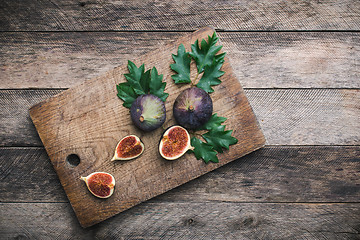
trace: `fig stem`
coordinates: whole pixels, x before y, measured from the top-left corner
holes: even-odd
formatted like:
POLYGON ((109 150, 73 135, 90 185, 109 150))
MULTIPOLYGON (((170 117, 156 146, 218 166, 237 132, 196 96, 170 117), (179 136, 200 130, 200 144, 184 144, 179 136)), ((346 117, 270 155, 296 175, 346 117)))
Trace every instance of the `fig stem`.
POLYGON ((86 182, 86 177, 80 177, 80 179, 86 182))
POLYGON ((194 87, 196 84, 195 83, 199 75, 199 72, 197 72, 197 73, 194 80, 192 81, 191 82, 191 83, 194 87))

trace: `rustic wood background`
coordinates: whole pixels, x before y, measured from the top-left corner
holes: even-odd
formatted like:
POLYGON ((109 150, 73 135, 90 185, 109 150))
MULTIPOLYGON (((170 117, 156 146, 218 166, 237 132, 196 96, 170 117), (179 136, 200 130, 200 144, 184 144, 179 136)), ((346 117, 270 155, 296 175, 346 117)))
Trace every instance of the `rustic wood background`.
MULTIPOLYGON (((186 154, 176 161, 165 161, 159 153, 159 141, 165 129, 176 124, 172 111, 175 100, 182 91, 189 88, 189 84, 176 85, 170 76, 174 74, 169 65, 173 63, 172 54, 176 54, 181 43, 187 49, 191 49, 191 44, 200 39, 206 39, 214 34, 214 29, 205 27, 177 39, 175 43, 163 44, 161 48, 131 60, 138 66, 144 64, 147 70, 155 65, 158 72, 163 75, 163 79, 166 83, 166 91, 169 95, 165 101, 166 115, 166 121, 162 127, 148 133, 137 129, 131 120, 129 109, 122 106, 123 102, 117 97, 116 84, 126 81, 124 75, 129 72, 127 64, 115 68, 104 75, 84 82, 30 108, 30 117, 49 157, 81 226, 89 227, 145 201, 164 193, 237 159, 263 147, 266 142, 255 115, 239 82, 231 67, 230 60, 226 57, 221 68, 224 72, 221 85, 214 87, 215 92, 211 93, 213 111, 219 115, 226 118, 226 129, 233 129, 232 136, 236 138, 238 142, 218 156, 219 163, 206 164, 202 161, 197 160, 194 154, 186 154), (116 189, 112 197, 105 201, 95 198, 86 188, 79 176, 86 176, 94 172, 106 172, 112 174, 116 180, 116 189), (133 134, 139 137, 145 146, 145 150, 136 160, 111 162, 118 141, 129 134, 133 134), (80 163, 75 167, 70 165, 66 158, 73 154, 79 156, 80 163)), ((195 79, 196 73, 192 70, 191 79, 195 79)))
POLYGON ((0 239, 283 239, 360 239, 360 8, 360 2, 355 0, 333 1, 282 1, 278 0, 244 1, 111 1, 25 0, 21 1, 3 0, 0 4, 0 159, 0 239), (29 116, 29 107, 68 88, 106 72, 130 59, 160 47, 164 42, 173 41, 185 32, 190 32, 209 24, 217 30, 236 74, 240 81, 259 121, 267 141, 266 147, 101 223, 86 229, 81 228, 69 203, 29 116))

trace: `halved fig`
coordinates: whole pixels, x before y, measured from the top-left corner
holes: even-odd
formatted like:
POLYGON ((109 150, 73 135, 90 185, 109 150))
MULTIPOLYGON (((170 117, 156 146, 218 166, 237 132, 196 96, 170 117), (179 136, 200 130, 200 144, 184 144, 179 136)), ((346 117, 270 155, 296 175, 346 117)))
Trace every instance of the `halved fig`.
POLYGON ((88 189, 91 193, 97 197, 102 198, 108 198, 113 194, 115 185, 115 181, 114 177, 110 174, 105 172, 96 172, 92 173, 86 177, 80 177, 81 180, 85 181, 86 184, 88 189))
POLYGON ((115 151, 114 155, 111 161, 118 160, 128 160, 133 159, 141 155, 144 150, 144 145, 139 138, 135 135, 130 135, 121 139, 117 145, 115 151))
POLYGON ((185 128, 175 125, 177 126, 173 126, 166 130, 162 137, 160 141, 159 147, 159 151, 162 157, 168 160, 174 160, 179 158, 188 150, 193 148, 190 144, 190 136, 188 132, 185 128))

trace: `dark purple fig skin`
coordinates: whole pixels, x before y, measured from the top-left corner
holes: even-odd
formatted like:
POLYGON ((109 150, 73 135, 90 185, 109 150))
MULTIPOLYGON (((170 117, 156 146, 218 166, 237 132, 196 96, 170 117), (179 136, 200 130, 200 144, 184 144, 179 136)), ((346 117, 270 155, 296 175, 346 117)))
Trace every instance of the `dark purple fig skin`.
POLYGON ((152 131, 158 128, 165 122, 166 116, 166 111, 164 102, 158 97, 154 95, 150 94, 145 94, 147 95, 142 95, 138 97, 132 104, 130 111, 130 115, 133 122, 135 126, 142 130, 147 132, 152 131))
POLYGON ((213 105, 212 100, 210 96, 207 92, 200 88, 196 87, 192 87, 185 90, 179 94, 174 103, 173 110, 173 114, 178 124, 188 129, 194 130, 198 129, 202 126, 209 120, 212 115, 213 109, 213 105))

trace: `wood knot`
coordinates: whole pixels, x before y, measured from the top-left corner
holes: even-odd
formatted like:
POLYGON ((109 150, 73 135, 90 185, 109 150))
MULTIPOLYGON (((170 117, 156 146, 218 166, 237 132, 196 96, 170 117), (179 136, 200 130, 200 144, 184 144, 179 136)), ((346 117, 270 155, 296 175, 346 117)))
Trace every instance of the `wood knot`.
POLYGON ((195 220, 191 218, 185 220, 185 225, 187 226, 194 225, 195 224, 195 220))
POLYGON ((236 230, 244 229, 245 228, 251 228, 255 227, 259 225, 259 221, 257 217, 251 216, 246 216, 243 218, 239 219, 232 223, 232 228, 236 230))
POLYGON ((21 240, 30 239, 30 238, 24 235, 20 234, 21 235, 17 235, 15 238, 15 240, 21 240))
POLYGON ((248 217, 244 219, 242 223, 244 226, 249 226, 253 225, 253 224, 255 221, 256 220, 252 217, 248 217))

